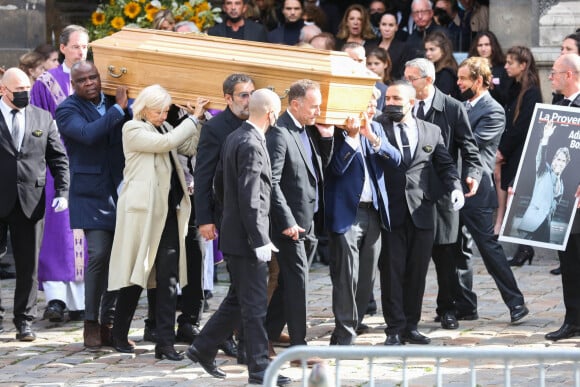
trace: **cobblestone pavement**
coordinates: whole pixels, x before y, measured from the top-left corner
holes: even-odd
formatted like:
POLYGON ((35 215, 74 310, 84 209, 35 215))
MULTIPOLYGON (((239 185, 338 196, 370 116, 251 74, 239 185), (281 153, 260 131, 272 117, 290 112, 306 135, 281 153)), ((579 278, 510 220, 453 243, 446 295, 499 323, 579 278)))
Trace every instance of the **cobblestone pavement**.
MULTIPOLYGON (((2 285, 3 304, 6 309, 4 333, 0 334, 0 387, 12 386, 238 386, 247 384, 247 371, 232 359, 219 353, 217 362, 229 374, 225 380, 212 379, 198 366, 186 359, 179 362, 155 360, 153 343, 142 341, 143 329, 146 312, 146 300, 142 297, 129 337, 137 342, 136 354, 120 354, 108 348, 94 352, 85 350, 82 344, 82 322, 71 322, 56 324, 40 320, 33 325, 39 338, 33 343, 23 343, 15 340, 15 330, 11 323, 12 303, 14 280, 3 280, 2 285)), ((479 257, 474 260, 474 285, 479 297, 479 321, 461 321, 458 330, 443 330, 438 323, 433 322, 437 289, 433 265, 431 264, 428 276, 420 330, 432 338, 432 346, 442 346, 544 348, 577 348, 580 344, 580 338, 565 340, 555 344, 544 339, 544 334, 560 327, 564 314, 560 277, 547 272, 558 264, 553 252, 541 251, 533 264, 513 269, 531 313, 518 325, 509 325, 509 313, 479 257)), ((309 345, 327 346, 333 325, 330 281, 326 265, 314 264, 310 279, 309 324, 308 335, 309 345)), ((374 362, 375 385, 396 386, 401 384, 401 362, 377 358, 374 362)), ((340 363, 342 385, 363 386, 368 384, 368 360, 351 360, 340 363)), ((426 358, 409 361, 408 381, 411 386, 432 386, 436 384, 433 363, 426 358)), ((359 336, 356 345, 383 345, 385 324, 379 308, 379 314, 365 317, 365 321, 371 328, 370 333, 359 336)), ((546 366, 546 385, 569 385, 573 383, 573 365, 562 362, 546 366)), ((444 385, 460 386, 469 384, 465 361, 449 361, 444 376, 444 385)), ((517 363, 512 368, 512 385, 540 385, 533 364, 517 363)), ((503 365, 489 363, 478 369, 478 385, 503 385, 503 365)), ((226 276, 221 268, 220 280, 214 290, 214 297, 210 301, 210 312, 203 315, 206 321, 227 290, 226 276)), ((293 386, 301 385, 302 369, 286 365, 281 372, 293 378, 293 386)), ((39 300, 39 315, 44 307, 44 300, 39 300)), ((177 344, 177 350, 186 350, 186 345, 177 344)), ((375 297, 380 300, 378 285, 375 289, 375 297)), ((335 360, 329 360, 329 369, 333 369, 335 360)), ((277 351, 282 352, 285 348, 277 347, 277 351)))

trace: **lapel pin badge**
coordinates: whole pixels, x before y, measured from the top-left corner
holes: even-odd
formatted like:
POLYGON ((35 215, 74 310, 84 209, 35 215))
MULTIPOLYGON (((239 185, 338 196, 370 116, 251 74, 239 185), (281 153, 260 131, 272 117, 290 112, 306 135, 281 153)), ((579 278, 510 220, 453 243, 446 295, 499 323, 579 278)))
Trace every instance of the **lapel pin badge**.
POLYGON ((33 136, 36 137, 41 137, 43 133, 43 131, 41 130, 34 130, 32 133, 33 136))
POLYGON ((426 145, 422 148, 425 152, 430 153, 433 151, 433 147, 430 145, 426 145))

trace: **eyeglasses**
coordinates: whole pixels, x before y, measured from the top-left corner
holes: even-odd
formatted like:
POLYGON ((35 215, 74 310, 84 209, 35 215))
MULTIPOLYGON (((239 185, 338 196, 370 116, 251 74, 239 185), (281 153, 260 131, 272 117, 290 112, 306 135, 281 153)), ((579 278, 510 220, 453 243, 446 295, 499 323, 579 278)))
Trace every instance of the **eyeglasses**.
POLYGON ((422 77, 412 78, 405 78, 408 82, 412 83, 417 80, 426 78, 426 76, 420 76, 422 77))
POLYGON ((248 99, 251 95, 254 92, 240 92, 242 93, 234 94, 233 95, 234 97, 238 97, 242 99, 248 99))
POLYGON ((425 15, 433 11, 431 10, 415 10, 417 11, 412 11, 412 14, 415 15, 425 15))

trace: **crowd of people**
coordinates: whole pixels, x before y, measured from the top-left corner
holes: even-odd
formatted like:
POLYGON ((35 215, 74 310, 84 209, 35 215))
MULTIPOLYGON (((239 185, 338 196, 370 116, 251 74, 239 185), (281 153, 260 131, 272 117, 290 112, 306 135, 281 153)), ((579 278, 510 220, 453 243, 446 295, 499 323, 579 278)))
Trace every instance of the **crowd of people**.
MULTIPOLYGON (((366 111, 353 113, 341 127, 316 123, 324 103, 319 83, 304 78, 289 85, 286 111, 282 112, 278 96, 267 89, 256 89, 252 77, 234 72, 222 82, 226 110, 207 114, 205 97, 184 106, 173 105, 169 93, 159 85, 146 86, 132 102, 124 85, 112 97, 102 93, 99 71, 87 58, 89 35, 85 28, 71 24, 61 32, 58 51, 45 44, 21 57, 19 66, 5 70, 0 88, 0 175, 6 186, 0 193, 0 242, 9 234, 15 259, 16 279, 14 318, 18 341, 36 340, 32 324, 37 315, 37 291, 43 289, 47 303, 43 317, 53 322, 84 321, 83 342, 90 350, 110 345, 119 352, 134 353, 136 344, 127 337, 141 291, 147 288, 148 312, 143 339, 155 342, 155 358, 179 361, 185 357, 173 348, 176 341, 191 344, 185 354, 217 379, 227 376, 214 362, 218 349, 248 366, 249 383, 261 383, 276 343, 283 340, 292 345, 306 345, 309 266, 316 255, 329 264, 335 325, 329 344, 350 345, 368 329, 362 320, 374 301, 372 293, 378 268, 382 311, 387 326, 385 345, 429 344, 431 339, 419 331, 426 274, 431 258, 436 266, 438 288, 436 318, 443 329, 457 329, 461 320, 478 320, 477 296, 472 288, 471 245, 475 244, 508 309, 511 323, 518 323, 530 313, 510 267, 533 261, 533 248, 522 245, 510 261, 497 239, 505 213, 508 191, 514 181, 535 104, 542 101, 538 71, 530 48, 514 45, 504 53, 495 35, 488 28, 487 3, 473 0, 372 1, 347 7, 341 19, 338 7, 329 2, 223 0, 224 21, 207 30, 208 35, 343 51, 380 77, 366 111), (207 292, 207 266, 213 266, 214 254, 223 254, 232 283, 225 299, 201 330, 201 317, 207 292), (457 64, 456 53, 466 52, 468 58, 457 64), (181 296, 181 314, 176 318, 178 292, 181 296), (219 240, 219 252, 214 250, 213 240, 219 240)), ((580 335, 580 296, 574 281, 580 273, 578 217, 565 251, 559 253, 564 294, 567 315, 561 329, 547 334, 546 339, 557 340, 580 335)), ((580 107, 580 33, 568 34, 550 74, 555 104, 580 107)), ((176 23, 169 10, 155 15, 154 28, 184 32, 199 32, 193 23, 176 23)), ((282 386, 291 380, 279 374, 277 383, 282 386)), ((321 360, 310 358, 308 366, 321 360)))

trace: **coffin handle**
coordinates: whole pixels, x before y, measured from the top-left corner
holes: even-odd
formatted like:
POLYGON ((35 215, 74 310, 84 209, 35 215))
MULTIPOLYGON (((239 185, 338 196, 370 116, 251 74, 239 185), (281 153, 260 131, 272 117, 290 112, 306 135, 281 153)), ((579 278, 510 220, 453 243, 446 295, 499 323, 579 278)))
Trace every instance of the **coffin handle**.
POLYGON ((125 67, 121 67, 120 69, 120 73, 118 74, 115 73, 115 66, 113 65, 109 65, 108 68, 108 73, 111 77, 115 78, 119 78, 123 76, 123 75, 127 73, 127 69, 125 67))
MULTIPOLYGON (((289 88, 288 88, 286 89, 285 89, 283 94, 278 96, 280 99, 284 99, 288 96, 289 90, 289 88)), ((275 92, 275 87, 273 86, 266 86, 266 88, 274 92, 275 92)))

